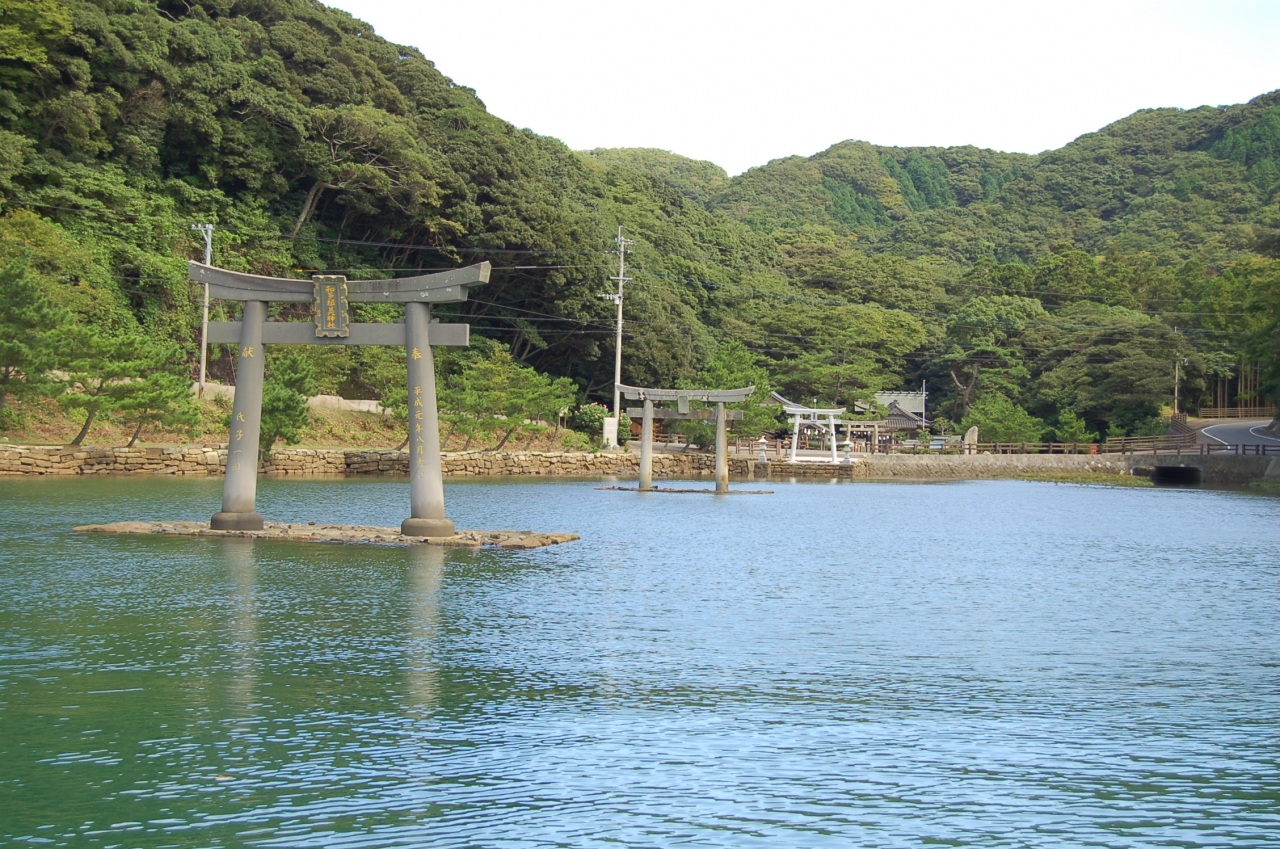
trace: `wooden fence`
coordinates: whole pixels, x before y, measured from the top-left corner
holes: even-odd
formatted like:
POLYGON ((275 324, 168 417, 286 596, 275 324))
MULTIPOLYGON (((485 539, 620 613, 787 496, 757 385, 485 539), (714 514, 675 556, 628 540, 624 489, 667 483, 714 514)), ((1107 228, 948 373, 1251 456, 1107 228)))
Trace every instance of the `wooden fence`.
POLYGON ((1274 417, 1277 409, 1271 405, 1264 406, 1242 407, 1219 407, 1201 408, 1198 414, 1199 418, 1257 418, 1274 417))
POLYGON ((1230 454, 1238 456, 1280 456, 1280 445, 1240 445, 1230 444, 1226 445, 1214 444, 1203 444, 1198 446, 1199 451, 1185 452, 1183 453, 1218 454, 1230 454))
POLYGON ((1246 445, 1198 444, 1193 434, 1189 440, 1177 437, 1134 437, 1100 443, 977 443, 971 446, 953 445, 937 448, 920 445, 912 447, 891 446, 889 453, 904 454, 1058 454, 1113 455, 1149 454, 1158 456, 1177 455, 1203 455, 1224 453, 1239 456, 1280 456, 1280 445, 1246 445))
MULTIPOLYGON (((930 444, 925 441, 900 443, 882 442, 877 453, 912 454, 1090 454, 1096 455, 1115 454, 1199 454, 1232 451, 1238 454, 1266 454, 1269 447, 1272 455, 1280 454, 1280 446, 1263 446, 1256 453, 1253 446, 1197 445, 1197 433, 1191 432, 1162 435, 1120 438, 1098 443, 1041 443, 1023 442, 1001 443, 979 443, 969 446, 952 442, 944 445, 930 444)), ((763 448, 767 459, 789 458, 790 438, 766 439, 763 448)), ((760 439, 739 438, 733 441, 733 453, 758 457, 761 450, 760 439)))
POLYGON ((949 445, 943 448, 931 448, 923 445, 903 448, 894 445, 892 453, 1005 454, 1120 454, 1170 452, 1197 453, 1196 434, 1178 434, 1169 436, 1131 437, 1098 443, 977 443, 971 446, 949 445))
MULTIPOLYGON (((1185 435, 1131 437, 1100 443, 977 443, 971 446, 952 444, 941 447, 932 447, 923 443, 907 447, 899 443, 882 445, 879 453, 935 455, 944 454, 1076 454, 1084 455, 1133 454, 1149 454, 1157 456, 1228 454, 1239 456, 1280 456, 1280 445, 1246 445, 1198 444, 1193 433, 1188 440, 1185 435)), ((789 439, 766 440, 765 457, 771 460, 784 460, 789 458, 789 439)), ((760 441, 741 437, 734 444, 734 453, 755 458, 760 454, 760 441)))

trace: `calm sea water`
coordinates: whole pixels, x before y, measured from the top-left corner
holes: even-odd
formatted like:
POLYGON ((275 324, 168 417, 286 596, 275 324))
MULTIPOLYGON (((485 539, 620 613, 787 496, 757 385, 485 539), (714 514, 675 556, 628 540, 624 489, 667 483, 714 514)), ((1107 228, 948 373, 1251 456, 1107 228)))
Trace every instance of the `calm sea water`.
MULTIPOLYGON (((1015 482, 932 484, 773 484, 776 495, 703 496, 599 492, 591 482, 483 482, 449 485, 450 512, 460 526, 580 532, 582 542, 533 552, 479 552, 75 535, 74 524, 127 519, 205 518, 218 508, 220 481, 109 479, 0 481, 0 843, 119 847, 199 846, 460 847, 726 846, 1247 847, 1280 846, 1280 499, 1228 492, 1121 489, 1015 482)), ((258 505, 270 519, 399 524, 408 498, 403 481, 263 481, 258 505)))

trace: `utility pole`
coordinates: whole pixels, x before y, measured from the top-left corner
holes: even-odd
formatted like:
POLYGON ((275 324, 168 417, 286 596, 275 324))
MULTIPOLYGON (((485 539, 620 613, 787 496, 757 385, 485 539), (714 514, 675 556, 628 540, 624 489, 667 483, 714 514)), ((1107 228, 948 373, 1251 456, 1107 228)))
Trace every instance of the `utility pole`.
POLYGON ((1176 416, 1179 411, 1179 392, 1180 370, 1180 364, 1178 358, 1175 358, 1175 375, 1173 401, 1173 412, 1176 416))
MULTIPOLYGON (((1179 411, 1179 394, 1180 368, 1179 357, 1175 352, 1175 369, 1173 399, 1173 413, 1176 417, 1179 411)), ((1172 329, 1175 334, 1179 331, 1176 326, 1172 329)))
POLYGON ((1189 365, 1189 358, 1185 357, 1175 357, 1174 403, 1172 412, 1176 415, 1180 412, 1179 407, 1180 385, 1180 365, 1189 365))
MULTIPOLYGON (((203 287, 201 344, 199 388, 197 397, 203 399, 205 394, 206 379, 209 297, 209 285, 206 280, 203 287)), ((204 237, 205 245, 204 264, 210 267, 212 256, 212 236, 214 225, 210 223, 190 225, 192 230, 201 231, 204 237)))
POLYGON ((922 422, 922 426, 926 428, 926 434, 927 432, 927 381, 922 379, 922 411, 921 416, 922 422))
POLYGON ((621 381, 623 323, 623 285, 631 279, 625 276, 625 255, 626 247, 634 242, 623 237, 623 227, 619 226, 616 240, 619 258, 619 273, 615 279, 618 285, 616 294, 608 294, 601 296, 613 300, 617 307, 614 386, 612 411, 615 422, 614 438, 610 446, 616 448, 618 444, 617 440, 616 429, 621 417, 619 385, 621 381))

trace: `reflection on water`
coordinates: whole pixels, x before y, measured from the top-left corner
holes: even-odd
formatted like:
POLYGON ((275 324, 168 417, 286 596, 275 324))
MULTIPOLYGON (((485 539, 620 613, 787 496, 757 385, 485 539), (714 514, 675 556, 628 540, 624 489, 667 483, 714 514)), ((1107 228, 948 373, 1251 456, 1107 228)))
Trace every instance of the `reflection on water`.
POLYGON ((257 637, 257 614, 255 589, 257 574, 254 542, 241 539, 220 539, 215 544, 224 566, 230 589, 232 633, 229 643, 229 677, 227 698, 234 715, 240 718, 249 716, 256 687, 257 637))
POLYGON ((419 718, 429 717, 436 707, 439 697, 438 645, 443 637, 439 614, 440 595, 446 562, 446 549, 420 545, 409 550, 408 597, 408 632, 406 636, 406 662, 405 666, 407 715, 419 718))
MULTIPOLYGON (((110 480, 0 481, 0 843, 102 846, 599 846, 922 846, 1267 846, 1280 831, 1280 784, 1279 499, 1220 492, 1115 489, 1023 483, 775 485, 775 496, 728 498, 600 492, 581 482, 469 483, 449 487, 450 509, 462 527, 532 527, 583 534, 581 543, 526 553, 72 535, 68 528, 92 520, 205 517, 218 503, 217 481, 110 480)), ((396 524, 408 497, 403 481, 274 481, 263 481, 260 506, 271 519, 396 524)))

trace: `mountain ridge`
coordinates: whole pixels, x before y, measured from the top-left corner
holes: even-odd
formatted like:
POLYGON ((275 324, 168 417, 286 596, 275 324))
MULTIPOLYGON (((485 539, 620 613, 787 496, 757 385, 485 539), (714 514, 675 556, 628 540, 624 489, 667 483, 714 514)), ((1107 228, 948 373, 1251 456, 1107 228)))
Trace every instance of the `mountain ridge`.
MULTIPOLYGON (((1247 131, 1258 122, 1280 122, 1280 89, 1238 105, 1143 109, 1080 136, 1063 147, 1036 154, 1009 153, 972 146, 884 146, 857 140, 840 141, 811 156, 783 156, 727 179, 722 188, 694 196, 707 208, 722 211, 764 233, 817 224, 842 235, 856 234, 865 249, 923 256, 926 252, 969 263, 985 258, 1032 261, 1064 238, 1103 254, 1108 239, 1120 239, 1125 249, 1160 252, 1167 261, 1193 258, 1219 265, 1246 249, 1252 234, 1228 232, 1238 225, 1275 226, 1280 216, 1273 203, 1280 180, 1280 155, 1272 138, 1264 139, 1262 163, 1250 163, 1251 145, 1230 139, 1233 131, 1247 131), (1129 228, 1101 223, 1143 211, 1164 194, 1185 204, 1192 195, 1211 196, 1232 183, 1256 184, 1257 198, 1233 198, 1237 208, 1212 202, 1210 210, 1165 209, 1186 224, 1205 214, 1218 218, 1209 228, 1224 244, 1209 238, 1164 245, 1129 228), (1006 213, 1032 214, 1053 231, 1037 245, 1024 222, 1009 222, 1006 213), (1124 181, 1126 192, 1106 192, 1096 179, 1081 179, 1084 168, 1099 169, 1104 176, 1124 181), (937 237, 940 226, 973 230, 963 244, 947 243, 937 237), (934 212, 946 209, 965 209, 981 202, 991 207, 976 215, 934 212), (994 238, 993 226, 1009 226, 1010 237, 994 238), (1094 221, 1071 219, 1080 210, 1093 213, 1094 221), (1219 164, 1237 156, 1235 173, 1219 164), (1152 157, 1168 160, 1165 168, 1153 167, 1152 157)), ((660 179, 685 157, 667 152, 674 159, 648 172, 660 179)), ((608 155, 621 162, 632 149, 613 149, 608 155)))
MULTIPOLYGON (((1161 407, 1170 359, 1185 352, 1184 391, 1199 398, 1243 356, 1255 357, 1250 311, 1274 270, 1254 253, 1259 237, 1280 228, 1280 91, 1229 107, 1142 110, 1048 153, 1029 155, 961 147, 896 147, 844 140, 812 156, 782 157, 731 178, 715 164, 648 149, 577 151, 492 115, 471 89, 444 76, 420 51, 386 41, 350 14, 301 0, 12 0, 1 23, 23 37, 0 42, 0 268, 23 267, 74 320, 105 333, 142 333, 179 343, 190 369, 198 358, 199 298, 186 277, 185 260, 204 254, 191 223, 214 222, 214 263, 234 269, 287 277, 327 272, 377 279, 493 260, 492 281, 470 301, 436 311, 472 324, 476 350, 441 353, 442 380, 448 381, 469 357, 503 346, 519 362, 575 381, 583 398, 611 396, 614 306, 599 296, 614 287, 618 227, 634 242, 628 251, 624 380, 636 385, 675 385, 763 376, 795 397, 819 397, 834 405, 926 379, 958 419, 982 393, 1001 394, 1047 422, 1069 410, 1097 428, 1140 429, 1161 407), (1113 400, 1078 388, 1138 373, 1113 400)), ((322 392, 380 398, 400 381, 395 351, 330 349, 311 353, 322 392)), ((213 374, 233 376, 231 349, 214 349, 213 374)), ((357 320, 393 320, 386 309, 357 305, 357 320)), ((214 318, 233 318, 234 305, 214 304, 214 318)), ((281 306, 280 318, 306 318, 281 306)))

